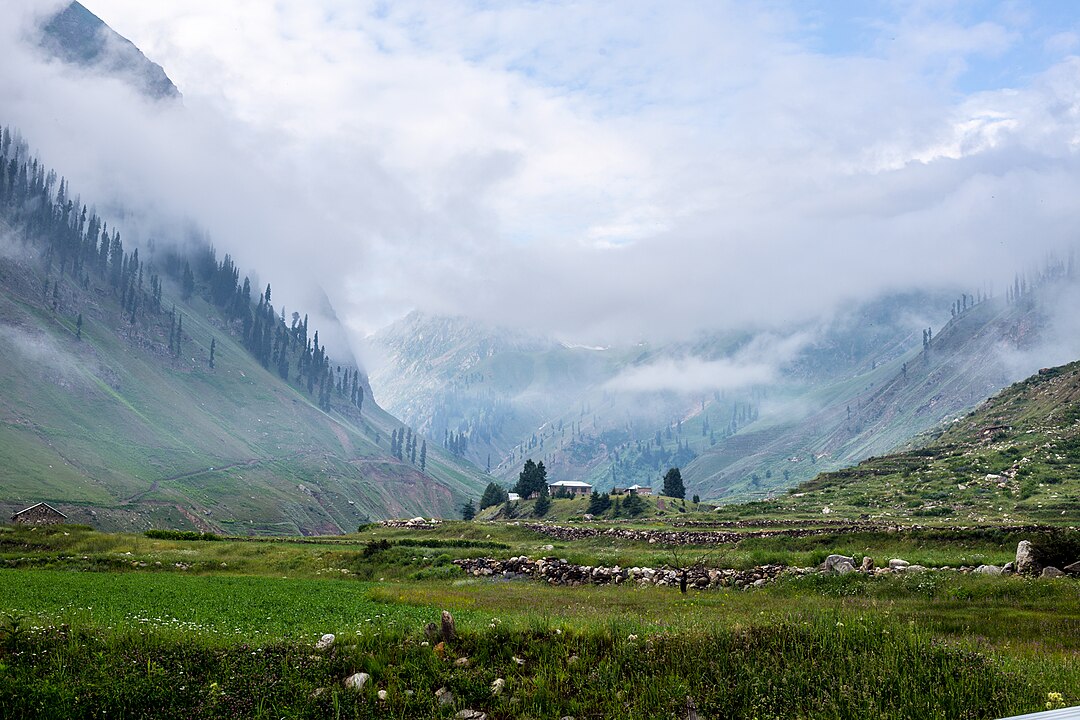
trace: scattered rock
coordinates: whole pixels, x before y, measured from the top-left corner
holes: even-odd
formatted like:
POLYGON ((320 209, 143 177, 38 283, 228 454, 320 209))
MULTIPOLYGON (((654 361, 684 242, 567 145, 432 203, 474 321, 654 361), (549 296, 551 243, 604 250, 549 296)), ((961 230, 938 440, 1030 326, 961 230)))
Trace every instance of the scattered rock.
POLYGON ((854 561, 852 557, 845 556, 837 554, 830 554, 824 562, 823 569, 828 572, 839 572, 837 566, 842 563, 846 563, 851 566, 852 570, 854 569, 854 561))
POLYGON ((1074 575, 1080 575, 1080 561, 1067 565, 1064 569, 1065 572, 1074 575))
POLYGON ((568 665, 572 665, 576 664, 579 660, 580 659, 577 655, 573 655, 569 657, 568 661, 568 665))
POLYGON ((1030 541, 1024 540, 1018 543, 1016 554, 1015 565, 1016 572, 1022 574, 1037 574, 1041 568, 1035 557, 1034 547, 1030 541))
POLYGON ((591 514, 586 514, 582 517, 584 521, 593 521, 595 517, 591 514))
POLYGON ((441 617, 441 633, 443 641, 450 641, 456 638, 456 629, 454 620, 450 612, 443 610, 441 617))
POLYGON ((335 641, 335 635, 331 633, 328 633, 323 635, 315 645, 315 650, 320 651, 325 650, 331 647, 335 641))
POLYGON ((356 673, 345 679, 344 684, 346 689, 359 691, 363 689, 366 684, 370 679, 370 675, 366 673, 356 673))
POLYGON ((454 716, 460 720, 486 720, 487 716, 483 712, 471 709, 465 709, 458 712, 458 713, 454 716))
POLYGON ((388 692, 385 690, 378 690, 377 696, 380 701, 386 701, 388 698, 388 692))
POLYGON ((1001 574, 1002 572, 1001 568, 993 565, 980 565, 972 572, 976 574, 982 574, 996 576, 1001 574))
POLYGON ((1015 562, 1011 561, 1007 563, 1002 567, 1002 574, 1013 574, 1015 571, 1015 562))
POLYGON ((430 640, 434 640, 438 638, 439 634, 439 628, 434 622, 425 624, 424 632, 425 636, 430 640))
POLYGON ((855 567, 851 562, 841 561, 834 566, 833 569, 834 572, 840 574, 846 574, 850 573, 855 572, 855 567))
POLYGON ((893 570, 901 570, 909 566, 911 564, 907 561, 902 559, 894 558, 889 561, 889 568, 893 570))
POLYGON ((1053 566, 1049 566, 1044 568, 1043 567, 1040 577, 1045 578, 1055 578, 1064 576, 1066 574, 1061 570, 1053 566))
POLYGON ((873 558, 869 556, 864 556, 860 566, 860 570, 865 573, 873 573, 875 569, 875 566, 873 558))
POLYGON ((918 572, 924 572, 928 569, 924 566, 916 564, 910 564, 904 568, 902 572, 907 572, 911 573, 918 572))
POLYGON ((469 667, 470 662, 468 657, 461 657, 454 661, 454 667, 465 668, 469 667))
POLYGON ((501 694, 505 686, 505 680, 502 678, 496 678, 492 683, 491 687, 491 691, 493 695, 497 696, 501 694))
POLYGON ((454 701, 454 698, 450 690, 444 686, 439 689, 434 693, 437 701, 441 706, 452 705, 454 701))

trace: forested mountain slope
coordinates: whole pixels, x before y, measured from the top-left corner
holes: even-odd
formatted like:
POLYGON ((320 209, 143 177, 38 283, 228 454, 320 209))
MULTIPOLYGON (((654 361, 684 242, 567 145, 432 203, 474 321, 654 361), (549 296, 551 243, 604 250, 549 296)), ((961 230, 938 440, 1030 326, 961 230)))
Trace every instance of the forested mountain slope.
POLYGON ((371 518, 419 514, 455 516, 467 496, 477 497, 486 483, 481 473, 422 440, 372 402, 366 378, 350 361, 333 361, 306 318, 275 312, 271 287, 253 290, 231 261, 203 244, 184 251, 151 243, 127 250, 119 233, 31 155, 18 134, 7 128, 0 132, 0 402, 0 507, 5 511, 46 500, 76 520, 105 528, 190 527, 239 533, 341 532, 371 518))

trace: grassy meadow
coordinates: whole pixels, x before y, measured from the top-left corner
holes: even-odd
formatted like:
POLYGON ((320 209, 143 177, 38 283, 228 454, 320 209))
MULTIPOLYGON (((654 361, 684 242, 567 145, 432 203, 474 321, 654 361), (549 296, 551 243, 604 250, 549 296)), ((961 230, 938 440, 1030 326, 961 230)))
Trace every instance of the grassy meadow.
POLYGON ((719 551, 707 548, 671 548, 605 537, 560 543, 523 527, 492 523, 445 523, 433 531, 370 527, 350 536, 291 540, 184 540, 98 532, 76 526, 0 531, 0 717, 450 717, 467 708, 494 718, 713 718, 993 718, 1080 702, 1080 582, 974 576, 945 571, 894 577, 794 575, 762 588, 690 591, 659 587, 609 586, 552 587, 540 582, 468 577, 450 561, 461 556, 555 556, 595 564, 674 564, 675 555, 719 567, 746 567, 765 559, 798 566, 816 563, 830 549, 887 560, 893 555, 934 567, 1005 561, 1016 546, 1009 533, 956 536, 942 532, 750 539, 719 551), (458 635, 442 642, 423 633, 446 609, 454 615, 458 635), (343 680, 357 671, 371 676, 361 691, 346 690, 343 680), (338 637, 329 650, 313 649, 323 632, 338 637), (440 704, 435 691, 448 688, 453 701, 440 704))

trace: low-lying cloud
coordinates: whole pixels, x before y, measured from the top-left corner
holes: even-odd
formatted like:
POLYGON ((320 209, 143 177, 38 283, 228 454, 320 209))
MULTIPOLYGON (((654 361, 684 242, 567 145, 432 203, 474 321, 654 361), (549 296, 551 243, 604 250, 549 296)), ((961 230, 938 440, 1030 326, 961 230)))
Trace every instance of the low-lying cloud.
MULTIPOLYGON (((165 67, 185 95, 183 107, 145 101, 119 82, 50 62, 24 38, 41 3, 17 0, 0 36, 0 122, 15 124, 99 208, 126 208, 116 220, 132 240, 177 235, 194 224, 209 231, 219 250, 274 284, 274 297, 291 311, 317 308, 321 286, 354 340, 414 308, 531 329, 591 345, 685 338, 705 329, 784 328, 812 322, 846 303, 895 290, 997 284, 1071 241, 1080 222, 1080 158, 1075 151, 1080 100, 1080 64, 1070 44, 998 8, 974 18, 962 5, 882 7, 883 17, 854 28, 866 41, 854 48, 825 48, 823 21, 799 4, 542 3, 538 4, 287 2, 184 0, 87 0, 86 4, 165 67), (974 69, 1036 41, 1041 51, 1026 75, 980 85, 974 69)), ((708 374, 745 384, 767 376, 771 364, 688 358, 623 379, 636 388, 668 371, 689 387, 708 374)))

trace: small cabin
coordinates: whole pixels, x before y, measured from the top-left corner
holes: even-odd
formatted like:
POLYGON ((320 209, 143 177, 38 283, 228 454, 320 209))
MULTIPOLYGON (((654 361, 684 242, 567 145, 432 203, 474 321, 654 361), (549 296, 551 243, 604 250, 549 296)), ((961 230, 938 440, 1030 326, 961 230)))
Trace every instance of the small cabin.
POLYGON ((612 493, 614 495, 624 495, 632 493, 641 496, 652 495, 652 488, 648 486, 642 486, 635 484, 625 488, 613 488, 612 493))
POLYGON ((11 518, 12 523, 24 525, 52 525, 65 523, 68 519, 66 515, 46 503, 42 502, 15 513, 11 518))
POLYGON ((549 494, 553 496, 562 495, 569 495, 572 497, 591 494, 592 490, 592 485, 578 481, 561 481, 548 484, 549 494))

